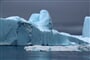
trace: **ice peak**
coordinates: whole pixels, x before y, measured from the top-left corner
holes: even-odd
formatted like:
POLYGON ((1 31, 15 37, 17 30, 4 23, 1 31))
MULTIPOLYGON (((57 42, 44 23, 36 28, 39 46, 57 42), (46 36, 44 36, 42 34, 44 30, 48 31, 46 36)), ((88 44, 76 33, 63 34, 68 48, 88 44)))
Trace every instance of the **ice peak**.
POLYGON ((83 32, 82 31, 83 37, 90 37, 90 16, 86 16, 84 21, 83 32))
POLYGON ((43 31, 46 30, 50 30, 52 26, 52 23, 51 18, 47 10, 41 10, 40 13, 35 13, 30 16, 32 17, 30 17, 28 22, 39 29, 39 30, 43 31))

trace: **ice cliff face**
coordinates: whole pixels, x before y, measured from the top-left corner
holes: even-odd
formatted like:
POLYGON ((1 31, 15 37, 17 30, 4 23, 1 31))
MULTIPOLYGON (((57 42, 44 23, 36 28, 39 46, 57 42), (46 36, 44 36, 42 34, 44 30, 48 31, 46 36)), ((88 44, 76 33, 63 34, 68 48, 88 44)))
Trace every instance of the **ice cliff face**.
MULTIPOLYGON (((25 21, 24 19, 17 16, 11 16, 13 17, 4 18, 0 18, 0 45, 27 45, 27 43, 31 41, 30 40, 29 34, 26 30, 25 28, 26 28, 24 23, 28 24, 26 23, 26 19, 25 21)), ((27 26, 28 26, 28 25, 27 24, 27 26)))
POLYGON ((47 10, 42 10, 38 13, 33 13, 30 17, 28 21, 23 18, 22 18, 18 16, 13 16, 6 18, 0 18, 0 28, 1 26, 0 33, 0 45, 8 44, 9 45, 15 44, 20 45, 28 45, 26 44, 31 43, 33 45, 77 45, 82 44, 80 45, 90 44, 90 32, 89 34, 90 28, 90 16, 86 17, 85 18, 83 30, 82 34, 83 33, 81 36, 72 35, 68 33, 62 32, 56 31, 58 30, 53 29, 52 25, 52 21, 49 13, 47 10))
POLYGON ((32 17, 30 17, 28 22, 34 26, 35 28, 31 28, 33 29, 32 34, 32 38, 31 42, 34 44, 38 44, 37 45, 39 44, 44 45, 69 45, 70 43, 68 39, 69 38, 63 35, 60 35, 58 31, 53 29, 52 28, 52 23, 51 18, 47 10, 41 10, 40 13, 35 13, 30 16, 32 17), (38 29, 35 29, 36 27, 38 29), (36 35, 36 33, 37 33, 37 34, 36 35))

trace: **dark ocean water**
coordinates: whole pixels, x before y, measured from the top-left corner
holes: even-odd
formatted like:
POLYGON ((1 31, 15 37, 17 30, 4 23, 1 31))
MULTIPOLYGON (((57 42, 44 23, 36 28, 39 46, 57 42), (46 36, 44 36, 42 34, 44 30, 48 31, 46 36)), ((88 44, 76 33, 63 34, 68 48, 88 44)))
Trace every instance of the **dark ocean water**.
POLYGON ((67 52, 60 52, 62 51, 57 52, 53 51, 55 52, 43 52, 45 51, 39 52, 29 52, 25 51, 23 46, 0 46, 0 60, 90 60, 90 52, 74 52, 76 51, 71 52, 65 51, 67 52))

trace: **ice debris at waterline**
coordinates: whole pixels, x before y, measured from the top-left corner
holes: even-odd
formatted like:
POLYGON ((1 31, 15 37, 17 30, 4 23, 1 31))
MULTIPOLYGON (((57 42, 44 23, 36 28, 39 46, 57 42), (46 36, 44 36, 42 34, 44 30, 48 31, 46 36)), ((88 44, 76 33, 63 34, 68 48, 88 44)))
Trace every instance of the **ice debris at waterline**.
POLYGON ((47 51, 45 52, 52 51, 90 51, 90 46, 86 45, 88 46, 77 45, 71 46, 72 45, 68 46, 45 46, 36 45, 32 46, 26 46, 23 48, 27 51, 47 51))
POLYGON ((62 32, 56 31, 58 30, 53 29, 52 25, 52 21, 48 11, 46 10, 41 10, 40 13, 34 13, 30 16, 29 20, 25 20, 25 19, 18 16, 13 16, 5 18, 0 18, 0 45, 38 45, 51 46, 55 46, 62 45, 66 46, 73 45, 90 45, 90 31, 89 33, 90 29, 90 16, 86 17, 85 18, 83 32, 82 31, 83 35, 80 36, 76 35, 72 35, 68 33, 62 32))

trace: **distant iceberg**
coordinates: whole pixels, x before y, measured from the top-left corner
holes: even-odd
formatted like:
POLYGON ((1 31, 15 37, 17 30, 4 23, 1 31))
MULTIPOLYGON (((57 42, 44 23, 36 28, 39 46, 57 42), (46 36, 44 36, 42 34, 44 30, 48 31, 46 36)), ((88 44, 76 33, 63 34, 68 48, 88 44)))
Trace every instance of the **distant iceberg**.
POLYGON ((34 45, 42 45, 47 46, 45 45, 49 46, 62 45, 66 46, 71 45, 85 45, 89 44, 90 46, 90 32, 89 34, 90 28, 90 16, 86 17, 85 18, 83 30, 82 35, 78 36, 79 35, 72 35, 68 33, 62 32, 56 31, 58 30, 53 29, 52 21, 49 13, 47 10, 41 10, 40 13, 34 13, 30 16, 29 20, 25 20, 25 19, 18 16, 13 16, 5 18, 0 18, 0 28, 1 26, 0 33, 0 45, 29 45, 27 44, 34 45))

